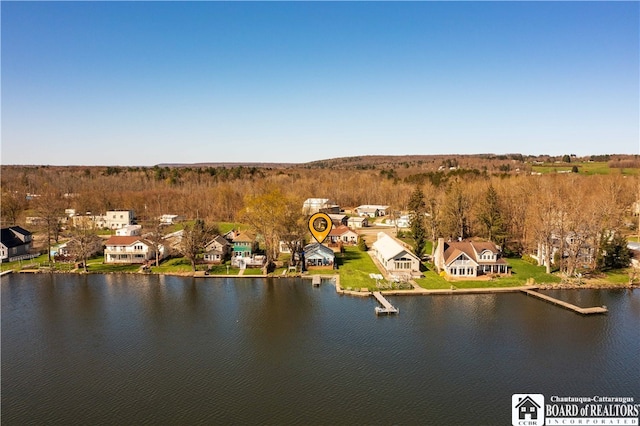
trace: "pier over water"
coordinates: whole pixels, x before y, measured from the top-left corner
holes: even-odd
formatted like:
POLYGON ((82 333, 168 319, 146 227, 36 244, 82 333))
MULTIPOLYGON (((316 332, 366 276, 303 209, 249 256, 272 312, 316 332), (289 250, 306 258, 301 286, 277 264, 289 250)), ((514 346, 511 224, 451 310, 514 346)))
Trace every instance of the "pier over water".
POLYGON ((395 314, 400 313, 398 309, 390 304, 379 291, 377 291, 372 293, 373 295, 383 307, 382 308, 378 307, 374 308, 377 315, 384 314, 395 314))
POLYGON ((521 291, 526 294, 565 308, 571 310, 575 312, 583 315, 594 314, 604 314, 608 312, 607 307, 596 307, 582 308, 564 301, 555 298, 532 290, 526 289, 522 289, 521 291))

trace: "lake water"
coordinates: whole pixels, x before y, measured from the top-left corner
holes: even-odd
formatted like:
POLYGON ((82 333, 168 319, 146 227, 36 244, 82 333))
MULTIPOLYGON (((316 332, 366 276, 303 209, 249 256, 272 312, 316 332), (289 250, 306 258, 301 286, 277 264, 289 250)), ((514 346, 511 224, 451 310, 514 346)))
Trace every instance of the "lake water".
POLYGON ((562 299, 584 306, 608 305, 609 315, 582 316, 521 294, 391 297, 389 301, 400 309, 399 316, 375 317, 375 299, 339 296, 330 282, 314 289, 309 282, 293 279, 207 279, 129 275, 23 275, 3 276, 1 286, 2 424, 405 424, 511 424, 511 395, 515 393, 541 393, 547 395, 603 395, 640 397, 640 291, 602 291, 588 290, 556 292, 562 299))

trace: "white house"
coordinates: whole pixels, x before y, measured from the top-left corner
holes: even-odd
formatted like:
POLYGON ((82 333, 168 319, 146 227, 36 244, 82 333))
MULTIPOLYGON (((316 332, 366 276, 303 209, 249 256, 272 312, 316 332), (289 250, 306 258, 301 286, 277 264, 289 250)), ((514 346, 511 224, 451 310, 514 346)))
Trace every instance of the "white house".
POLYGON ((118 236, 140 236, 141 234, 141 225, 127 225, 115 230, 115 235, 118 236))
POLYGON ((401 275, 420 276, 420 262, 419 258, 396 240, 384 232, 379 232, 377 241, 372 246, 373 251, 376 258, 379 262, 390 274, 401 275))
POLYGON ((177 223, 185 220, 185 217, 183 216, 178 215, 174 214, 164 214, 158 218, 161 224, 165 225, 169 225, 177 223))
POLYGON ((434 263, 438 271, 445 271, 448 276, 452 278, 474 278, 480 275, 501 274, 505 274, 509 273, 509 269, 508 265, 504 259, 500 257, 500 253, 496 245, 490 242, 475 242, 467 241, 445 242, 443 238, 439 238, 435 252, 434 259, 434 263))
POLYGON ((133 210, 113 210, 106 212, 104 220, 104 227, 111 229, 118 229, 128 225, 132 225, 135 217, 133 210))
POLYGON ((394 225, 398 227, 399 228, 409 228, 410 226, 411 220, 409 216, 407 215, 403 215, 398 218, 394 220, 395 219, 386 219, 385 222, 388 225, 394 225))
MULTIPOLYGON (((153 244, 148 240, 135 236, 113 236, 105 242, 104 258, 104 262, 112 264, 117 263, 129 264, 144 263, 150 260, 154 260, 156 255, 153 244)), ((160 245, 158 249, 161 259, 164 255, 164 246, 160 245)))
POLYGON ((358 234, 346 226, 342 225, 332 229, 331 230, 328 235, 330 243, 336 244, 338 243, 355 245, 358 241, 358 234))
POLYGON ((373 218, 386 215, 389 208, 389 206, 383 205, 363 205, 356 207, 355 212, 357 212, 359 216, 363 217, 365 216, 373 218))
POLYGON ((355 217, 350 217, 347 221, 347 226, 348 226, 353 229, 361 228, 369 226, 368 219, 367 217, 353 216, 355 217))

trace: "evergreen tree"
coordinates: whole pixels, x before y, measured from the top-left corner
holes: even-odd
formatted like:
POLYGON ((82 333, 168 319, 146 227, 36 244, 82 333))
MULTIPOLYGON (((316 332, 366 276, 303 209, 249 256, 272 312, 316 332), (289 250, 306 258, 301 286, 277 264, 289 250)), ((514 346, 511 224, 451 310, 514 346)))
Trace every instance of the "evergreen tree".
POLYGON ((426 209, 425 197, 423 191, 417 186, 412 194, 408 204, 409 209, 411 212, 411 224, 410 222, 411 235, 414 240, 414 252, 419 258, 423 255, 426 247, 427 233, 424 221, 426 209))
POLYGON ((478 220, 482 228, 485 238, 498 244, 503 244, 507 233, 504 219, 501 210, 498 195, 494 187, 490 185, 487 191, 484 201, 480 207, 480 211, 478 215, 478 220))
POLYGON ((596 261, 596 266, 598 270, 603 271, 614 269, 621 269, 629 266, 631 259, 631 253, 627 246, 627 242, 626 238, 618 233, 617 233, 612 236, 603 235, 596 261))

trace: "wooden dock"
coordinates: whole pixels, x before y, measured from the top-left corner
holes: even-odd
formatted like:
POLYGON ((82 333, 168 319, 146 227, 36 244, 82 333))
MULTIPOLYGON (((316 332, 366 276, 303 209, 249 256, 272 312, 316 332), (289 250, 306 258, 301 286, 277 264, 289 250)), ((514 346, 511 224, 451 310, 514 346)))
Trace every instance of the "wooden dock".
POLYGON ((319 275, 314 275, 312 279, 312 285, 315 287, 320 286, 321 282, 321 276, 319 275))
POLYGON ((575 305, 571 304, 541 293, 531 290, 525 289, 520 290, 528 295, 536 297, 540 299, 548 302, 565 308, 571 310, 575 312, 583 315, 594 314, 604 314, 608 312, 607 307, 598 307, 582 308, 575 305))
POLYGON ((379 291, 377 291, 372 293, 377 300, 383 307, 375 307, 375 311, 377 315, 384 314, 395 314, 400 313, 398 309, 390 304, 379 291))

